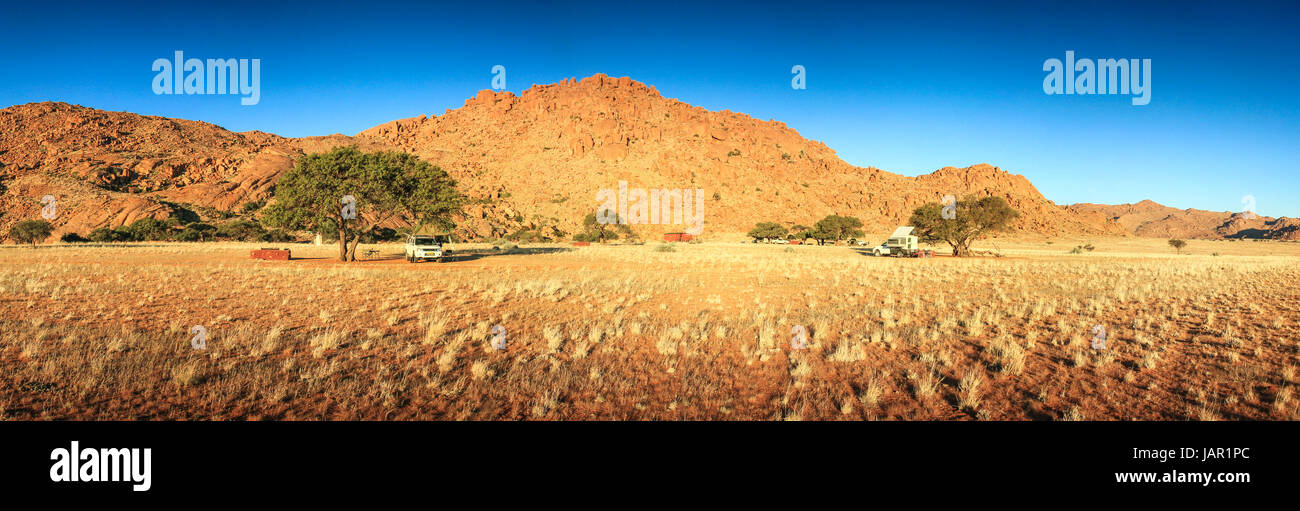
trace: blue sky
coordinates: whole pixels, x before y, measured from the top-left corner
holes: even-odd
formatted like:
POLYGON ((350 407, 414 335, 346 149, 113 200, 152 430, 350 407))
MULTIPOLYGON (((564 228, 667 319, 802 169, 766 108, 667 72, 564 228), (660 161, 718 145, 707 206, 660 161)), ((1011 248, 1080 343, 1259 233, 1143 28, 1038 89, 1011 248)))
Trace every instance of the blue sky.
POLYGON ((492 82, 491 66, 505 65, 508 90, 518 93, 532 85, 599 73, 630 77, 656 87, 664 95, 713 110, 725 109, 784 122, 806 137, 824 142, 848 162, 915 176, 941 167, 989 163, 1028 177, 1048 198, 1063 204, 1078 202, 1124 203, 1148 198, 1176 207, 1240 212, 1244 195, 1254 195, 1260 215, 1300 217, 1300 187, 1294 165, 1300 158, 1299 4, 1295 2, 1130 2, 1126 3, 992 2, 890 4, 794 2, 426 2, 407 4, 332 2, 293 3, 224 1, 197 4, 7 2, 0 10, 0 106, 39 101, 62 101, 96 108, 208 121, 236 131, 260 130, 287 136, 350 134, 389 120, 452 110, 492 82), (256 106, 241 106, 237 96, 154 95, 150 64, 180 49, 190 58, 261 58, 261 100, 256 106), (1151 103, 1132 106, 1128 95, 1045 95, 1043 61, 1064 58, 1069 49, 1079 58, 1151 58, 1151 103), (792 90, 790 68, 798 63, 807 69, 807 89, 792 90))

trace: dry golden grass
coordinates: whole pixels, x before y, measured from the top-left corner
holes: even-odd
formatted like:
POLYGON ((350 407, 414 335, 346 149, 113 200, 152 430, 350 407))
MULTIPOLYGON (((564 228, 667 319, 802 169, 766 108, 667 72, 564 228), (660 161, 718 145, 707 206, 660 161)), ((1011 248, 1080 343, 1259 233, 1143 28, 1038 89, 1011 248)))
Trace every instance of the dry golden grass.
POLYGON ((294 247, 294 262, 251 261, 246 254, 256 245, 212 244, 147 247, 0 249, 0 365, 0 406, 6 418, 389 419, 975 419, 1293 419, 1297 412, 1291 394, 1300 346, 1300 244, 1193 241, 1183 255, 1173 254, 1161 240, 1092 239, 1096 252, 1068 254, 1078 240, 994 241, 1003 258, 872 259, 846 247, 684 244, 662 253, 652 246, 526 247, 506 256, 457 245, 468 257, 455 262, 410 264, 398 259, 341 264, 330 260, 333 247, 294 247), (194 324, 208 329, 207 349, 195 351, 190 344, 194 324), (491 349, 493 324, 508 332, 507 350, 491 349), (808 333, 808 350, 792 351, 792 337, 800 326, 808 333), (1108 332, 1105 350, 1091 348, 1097 324, 1108 332))

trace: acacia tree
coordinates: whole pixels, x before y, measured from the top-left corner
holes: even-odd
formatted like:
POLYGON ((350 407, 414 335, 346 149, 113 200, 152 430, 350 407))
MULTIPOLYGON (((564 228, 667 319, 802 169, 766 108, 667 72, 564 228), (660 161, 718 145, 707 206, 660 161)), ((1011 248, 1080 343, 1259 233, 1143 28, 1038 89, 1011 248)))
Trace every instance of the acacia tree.
POLYGON ((761 222, 756 224, 755 228, 746 234, 757 241, 759 240, 768 241, 785 237, 789 231, 785 227, 775 222, 761 222))
POLYGON ((10 236, 17 241, 24 243, 30 243, 34 249, 37 242, 45 239, 49 237, 53 229, 51 224, 44 220, 25 220, 17 223, 10 229, 10 236))
POLYGON ((451 226, 451 217, 459 212, 464 197, 454 188, 456 184, 446 172, 410 154, 392 151, 365 153, 353 146, 335 148, 330 152, 305 155, 294 168, 284 174, 276 185, 275 202, 267 207, 263 218, 268 224, 285 228, 337 233, 341 261, 353 261, 362 235, 389 221, 404 219, 416 225, 415 233, 430 223, 446 229, 451 226), (345 202, 349 196, 354 202, 345 202))
POLYGON ((797 224, 791 227, 791 234, 786 237, 789 239, 794 239, 803 240, 809 238, 810 228, 801 224, 797 224))
POLYGON ((595 212, 586 215, 583 220, 583 226, 584 232, 574 236, 574 241, 592 241, 603 243, 607 240, 617 240, 621 235, 630 239, 636 238, 635 234, 619 215, 614 212, 614 222, 605 223, 598 220, 595 212))
POLYGON ((865 236, 860 228, 863 224, 859 218, 831 214, 825 217, 817 222, 809 233, 810 237, 817 239, 819 245, 829 240, 837 242, 844 239, 865 236))
POLYGON ((1181 254, 1181 250, 1187 245, 1186 241, 1179 239, 1171 239, 1167 242, 1171 247, 1175 248, 1178 253, 1181 254))
POLYGON ((977 198, 971 194, 955 203, 955 216, 945 219, 942 210, 944 205, 937 203, 928 203, 916 209, 910 219, 910 224, 916 228, 916 235, 924 242, 947 242, 953 249, 953 256, 968 256, 972 242, 990 233, 1007 229, 1012 221, 1019 217, 1019 213, 1009 206, 1002 197, 989 197, 977 198))

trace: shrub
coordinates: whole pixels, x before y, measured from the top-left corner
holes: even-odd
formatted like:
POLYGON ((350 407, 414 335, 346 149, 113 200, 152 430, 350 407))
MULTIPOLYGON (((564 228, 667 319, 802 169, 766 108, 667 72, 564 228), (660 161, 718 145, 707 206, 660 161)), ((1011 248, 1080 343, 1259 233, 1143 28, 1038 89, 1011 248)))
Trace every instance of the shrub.
POLYGON ((235 220, 221 225, 216 228, 216 236, 225 239, 243 241, 265 241, 266 232, 259 222, 248 220, 235 220))
POLYGON ((71 232, 70 233, 66 233, 59 239, 65 243, 82 243, 90 241, 77 233, 71 232))
POLYGON ((609 240, 617 240, 621 237, 631 240, 637 239, 636 235, 617 213, 610 223, 601 223, 594 212, 586 215, 583 221, 584 232, 573 237, 574 241, 603 242, 609 240))
POLYGON ((675 248, 671 245, 666 244, 662 244, 655 247, 655 252, 676 252, 675 248))
POLYGON ((131 241, 157 241, 170 239, 171 235, 171 229, 165 222, 151 218, 142 218, 132 223, 129 227, 124 227, 131 241))
POLYGON ((188 225, 180 232, 176 236, 177 240, 190 242, 195 241, 204 241, 214 236, 216 228, 209 224, 196 222, 188 225))
POLYGON ((114 232, 106 227, 101 227, 92 230, 88 236, 91 241, 103 243, 107 242, 118 241, 114 239, 114 232))
POLYGON ((256 201, 245 203, 241 208, 242 214, 249 214, 254 213, 261 209, 265 204, 265 200, 256 201))

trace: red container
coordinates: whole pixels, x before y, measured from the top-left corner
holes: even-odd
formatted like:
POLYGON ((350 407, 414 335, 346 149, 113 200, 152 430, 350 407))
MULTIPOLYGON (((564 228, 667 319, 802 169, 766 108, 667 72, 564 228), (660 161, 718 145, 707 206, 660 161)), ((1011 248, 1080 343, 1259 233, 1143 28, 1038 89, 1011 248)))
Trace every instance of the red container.
POLYGON ((252 259, 277 260, 287 261, 291 259, 290 250, 288 249, 258 249, 251 252, 252 259))
POLYGON ((693 238, 692 234, 681 232, 676 232, 672 233, 664 233, 664 242, 690 242, 693 238))
POLYGON ((590 246, 590 242, 584 242, 578 241, 571 244, 574 246, 590 246))

